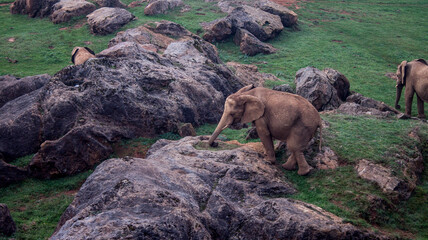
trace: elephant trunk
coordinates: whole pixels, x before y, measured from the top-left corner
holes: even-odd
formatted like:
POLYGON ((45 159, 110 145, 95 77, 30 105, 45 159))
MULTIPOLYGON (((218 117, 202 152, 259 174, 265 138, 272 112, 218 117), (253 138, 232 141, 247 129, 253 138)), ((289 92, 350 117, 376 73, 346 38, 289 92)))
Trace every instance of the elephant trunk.
POLYGON ((399 104, 399 102, 401 95, 403 87, 403 85, 399 84, 396 87, 396 96, 395 107, 396 109, 400 109, 401 108, 399 104))
POLYGON ((211 137, 208 142, 209 146, 213 146, 214 141, 215 141, 219 134, 231 124, 232 124, 233 120, 233 118, 232 117, 225 114, 224 113, 221 119, 211 137))

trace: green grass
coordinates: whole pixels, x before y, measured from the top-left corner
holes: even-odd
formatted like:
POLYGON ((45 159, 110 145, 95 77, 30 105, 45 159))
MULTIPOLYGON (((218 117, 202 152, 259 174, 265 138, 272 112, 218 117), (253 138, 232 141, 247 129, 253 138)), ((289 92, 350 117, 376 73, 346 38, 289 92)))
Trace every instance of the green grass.
MULTIPOLYGON (((0 203, 6 203, 17 226, 17 231, 12 237, 18 239, 46 239, 51 236, 61 216, 64 211, 74 198, 72 194, 79 189, 82 184, 92 171, 78 174, 74 176, 51 180, 46 180, 28 179, 20 183, 14 184, 4 188, 0 188, 0 203)), ((5 238, 0 236, 0 240, 5 238)))
POLYGON ((23 156, 25 157, 18 158, 11 162, 9 164, 19 167, 27 167, 31 161, 32 157, 33 159, 34 154, 30 154, 32 155, 23 156))
MULTIPOLYGON (((428 58, 428 21, 424 21, 428 5, 427 1, 341 1, 327 0, 325 1, 306 1, 300 3, 301 9, 295 10, 299 15, 300 31, 286 29, 276 38, 268 42, 278 49, 277 54, 249 57, 241 53, 231 40, 216 44, 219 49, 221 60, 226 61, 236 61, 248 64, 256 64, 260 71, 272 73, 284 80, 275 84, 287 83, 293 85, 296 72, 300 69, 311 65, 321 70, 325 68, 332 68, 339 71, 347 77, 351 84, 351 89, 364 95, 394 106, 395 96, 395 81, 384 75, 390 72, 396 72, 396 66, 404 60, 408 61, 419 58, 428 58)), ((414 101, 412 113, 416 116, 416 101, 414 101)), ((425 112, 428 112, 428 104, 425 104, 425 112)), ((400 105, 404 106, 403 98, 400 105)))

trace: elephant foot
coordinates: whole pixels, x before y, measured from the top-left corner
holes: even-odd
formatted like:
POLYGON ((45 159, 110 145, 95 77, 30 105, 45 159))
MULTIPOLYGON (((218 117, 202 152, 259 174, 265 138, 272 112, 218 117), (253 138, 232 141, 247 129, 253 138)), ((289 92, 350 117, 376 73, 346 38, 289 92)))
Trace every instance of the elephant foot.
POLYGON ((286 163, 282 164, 282 167, 287 170, 292 171, 290 170, 295 170, 296 168, 296 162, 288 161, 286 163))
POLYGON ((265 157, 265 160, 270 163, 273 164, 277 163, 276 162, 276 158, 274 157, 267 157, 269 156, 265 157))
POLYGON ((298 173, 301 177, 302 176, 309 174, 313 168, 310 166, 303 168, 299 167, 298 173))
POLYGON ((418 115, 418 118, 421 119, 426 119, 426 116, 424 115, 418 115))

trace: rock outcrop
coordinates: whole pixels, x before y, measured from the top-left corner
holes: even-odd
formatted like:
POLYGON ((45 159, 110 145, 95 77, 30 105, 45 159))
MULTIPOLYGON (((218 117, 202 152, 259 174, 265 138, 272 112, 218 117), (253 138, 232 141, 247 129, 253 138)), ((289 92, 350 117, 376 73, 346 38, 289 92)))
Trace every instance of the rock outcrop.
POLYGON ((183 5, 183 4, 182 0, 151 0, 144 10, 144 14, 147 15, 151 15, 164 14, 168 12, 168 11, 183 5))
POLYGON ((298 15, 293 11, 289 9, 282 5, 281 5, 269 0, 257 0, 259 1, 255 1, 254 6, 255 6, 266 12, 279 16, 284 27, 294 27, 297 25, 298 15))
MULTIPOLYGON (((123 138, 133 138, 141 136, 151 137, 166 132, 177 132, 181 123, 191 123, 194 127, 206 123, 216 123, 222 115, 225 98, 247 84, 249 80, 242 80, 234 75, 233 71, 221 63, 214 46, 195 35, 181 37, 167 47, 163 55, 143 49, 139 43, 128 41, 118 43, 96 55, 97 58, 90 59, 81 65, 69 66, 58 72, 49 82, 39 89, 7 102, 0 110, 0 151, 8 160, 38 152, 29 165, 30 175, 45 178, 74 174, 92 167, 113 153, 110 144, 123 138)), ((173 32, 181 27, 163 22, 152 26, 152 32, 173 32)))
POLYGON ((83 0, 61 0, 61 1, 53 5, 53 12, 50 18, 53 23, 58 23, 70 21, 72 17, 86 15, 92 12, 96 9, 96 6, 93 4, 83 0))
POLYGON ((203 36, 203 37, 206 41, 213 42, 219 42, 224 40, 228 38, 234 33, 233 30, 232 21, 228 18, 221 18, 211 22, 203 23, 201 24, 205 32, 203 36))
POLYGON ((336 89, 331 85, 329 78, 326 73, 317 69, 313 67, 307 67, 299 70, 296 74, 295 82, 296 84, 296 93, 301 96, 305 98, 313 104, 315 108, 319 111, 336 109, 341 103, 338 97, 336 89))
POLYGON ((276 52, 277 51, 274 47, 269 44, 265 43, 261 41, 248 31, 244 29, 240 28, 236 31, 234 38, 234 40, 235 44, 239 46, 241 52, 249 56, 253 56, 259 54, 259 53, 266 54, 271 54, 276 52))
POLYGON ((3 204, 0 203, 0 234, 6 235, 7 236, 11 236, 16 230, 16 225, 11 216, 8 208, 7 205, 3 204))
POLYGON ((40 88, 46 84, 51 78, 51 76, 47 74, 42 74, 44 75, 39 75, 21 78, 17 78, 13 76, 8 75, 0 76, 0 108, 5 104, 10 101, 40 88))
POLYGON ((357 228, 348 223, 343 223, 342 219, 313 205, 286 198, 297 191, 290 184, 282 180, 280 172, 273 166, 264 161, 258 153, 246 147, 229 150, 213 151, 204 150, 204 141, 208 137, 187 137, 178 141, 160 140, 150 148, 147 159, 129 158, 113 159, 103 162, 87 180, 63 215, 57 228, 51 239, 73 239, 82 235, 88 238, 113 239, 117 238, 128 239, 146 238, 151 239, 303 239, 309 237, 314 239, 380 239, 377 235, 357 228))
POLYGON ((135 16, 128 11, 122 8, 116 8, 105 7, 98 9, 93 12, 87 16, 88 20, 88 23, 90 27, 91 33, 98 35, 104 35, 112 33, 135 18, 135 16))
POLYGON ((264 84, 266 80, 275 81, 281 81, 275 75, 267 73, 260 72, 258 71, 258 67, 255 65, 246 64, 242 64, 235 62, 227 62, 226 64, 229 68, 233 69, 232 70, 239 79, 246 85, 252 84, 257 87, 262 87, 264 84))
POLYGON ((259 9, 243 5, 245 6, 235 8, 228 16, 232 23, 233 28, 236 29, 242 28, 247 30, 250 32, 260 40, 263 41, 274 38, 282 31, 283 27, 280 17, 266 12, 259 9))
POLYGON ((41 18, 50 16, 52 13, 53 5, 60 1, 61 0, 15 0, 11 6, 9 11, 13 14, 26 14, 33 18, 36 17, 41 17, 41 18))
POLYGON ((326 74, 327 75, 330 82, 336 90, 338 96, 341 101, 346 101, 347 97, 351 94, 350 89, 350 85, 349 81, 343 74, 338 71, 331 68, 327 68, 323 70, 326 74))

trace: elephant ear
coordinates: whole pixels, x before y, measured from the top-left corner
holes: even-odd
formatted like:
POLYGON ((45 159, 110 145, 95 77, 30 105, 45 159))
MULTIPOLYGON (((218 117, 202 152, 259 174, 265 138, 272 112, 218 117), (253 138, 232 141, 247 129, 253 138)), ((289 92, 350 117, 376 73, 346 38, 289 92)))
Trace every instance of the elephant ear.
POLYGON ((254 88, 255 88, 253 84, 249 84, 251 85, 248 85, 242 88, 235 93, 236 94, 241 94, 254 88))
POLYGON ((264 114, 265 106, 258 98, 253 96, 247 95, 242 95, 238 97, 244 104, 244 112, 241 118, 241 123, 246 123, 254 121, 260 118, 264 114))
POLYGON ((74 65, 75 63, 75 58, 79 50, 79 49, 78 47, 72 55, 71 60, 74 65))
POLYGON ((91 49, 87 47, 84 47, 88 52, 94 55, 95 55, 94 51, 91 49))
POLYGON ((399 70, 401 74, 401 84, 404 85, 405 85, 406 81, 406 71, 407 61, 402 61, 400 65, 399 66, 399 70))

